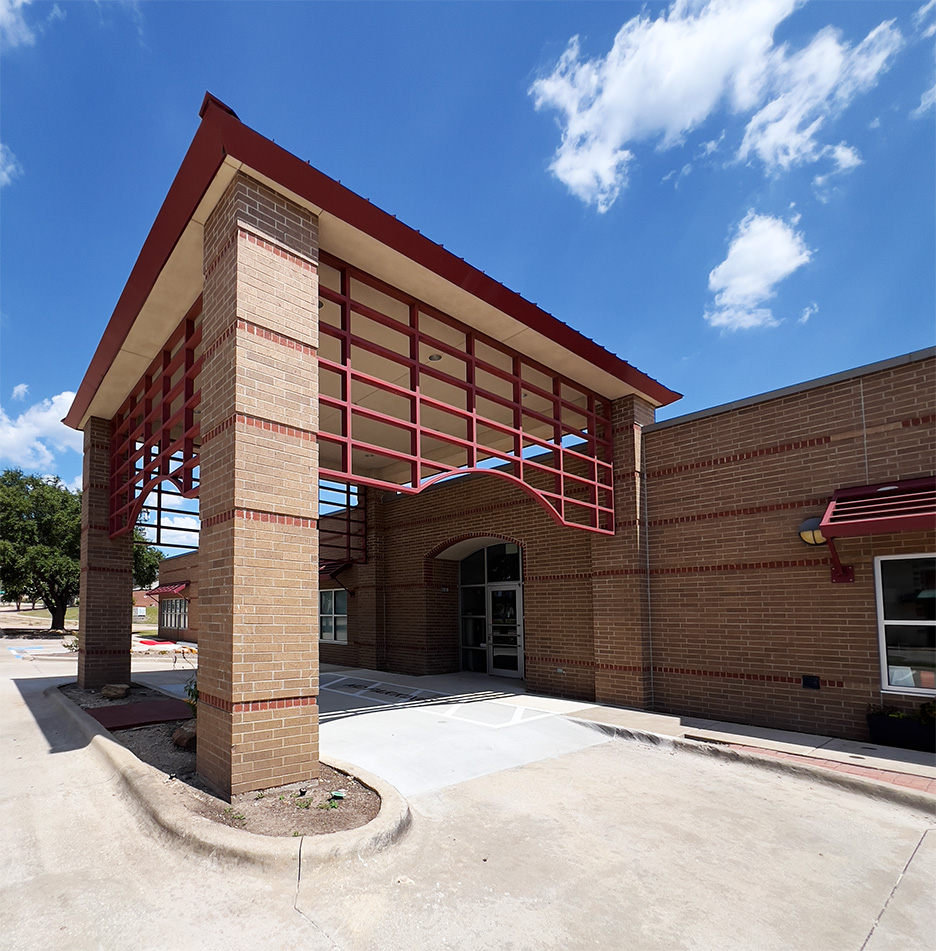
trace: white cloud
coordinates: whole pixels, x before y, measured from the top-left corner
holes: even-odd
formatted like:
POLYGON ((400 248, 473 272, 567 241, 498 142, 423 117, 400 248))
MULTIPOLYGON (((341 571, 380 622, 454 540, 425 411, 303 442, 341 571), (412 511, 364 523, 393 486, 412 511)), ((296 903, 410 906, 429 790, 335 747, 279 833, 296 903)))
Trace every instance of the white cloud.
POLYGON ((752 210, 741 222, 724 261, 709 273, 709 289, 715 293, 714 308, 705 312, 704 316, 711 326, 729 330, 776 326, 779 322, 763 304, 775 295, 775 285, 793 273, 811 259, 812 252, 806 245, 804 238, 782 219, 756 214, 752 210))
POLYGON ((741 161, 756 155, 769 172, 776 172, 819 159, 829 153, 829 148, 817 143, 817 134, 828 117, 844 110, 858 94, 872 87, 902 44, 901 33, 888 21, 877 26, 863 41, 853 48, 842 42, 838 31, 830 27, 821 30, 805 49, 790 55, 784 46, 771 55, 771 99, 755 114, 747 125, 738 156, 741 161))
POLYGON ((14 386, 11 396, 13 400, 23 401, 28 393, 29 388, 28 384, 21 383, 14 386))
POLYGON ((936 84, 921 95, 920 105, 910 113, 911 118, 922 118, 929 109, 933 108, 936 103, 936 84))
MULTIPOLYGON (((159 545, 163 547, 182 546, 198 546, 199 536, 196 532, 200 529, 200 521, 197 516, 177 515, 163 515, 161 522, 161 529, 159 545), (195 530, 195 532, 184 530, 186 529, 195 530)), ((143 523, 139 525, 144 535, 151 543, 156 544, 156 526, 143 523)))
MULTIPOLYGON (((12 183, 13 179, 22 175, 23 171, 15 156, 6 145, 0 143, 0 188, 12 183)), ((0 4, 4 1, 0 0, 0 4)))
POLYGON ((81 453, 83 448, 82 434, 65 426, 61 421, 70 407, 75 395, 71 392, 64 392, 33 405, 15 419, 11 419, 0 406, 0 459, 4 464, 30 469, 52 467, 56 453, 62 453, 70 450, 81 453))
POLYGON ((919 32, 922 37, 927 38, 936 35, 936 17, 929 23, 925 23, 926 20, 936 13, 936 0, 930 0, 925 4, 916 10, 912 17, 912 21, 915 29, 919 32))
POLYGON ((803 311, 797 322, 800 324, 804 324, 808 322, 811 317, 818 312, 819 308, 815 302, 811 302, 803 311))
POLYGON ((0 43, 5 48, 10 48, 22 45, 34 45, 36 36, 34 31, 26 21, 22 9, 29 4, 32 0, 0 0, 0 43))
POLYGON ((815 176, 812 182, 819 200, 824 203, 829 200, 834 189, 827 188, 833 175, 849 171, 862 164, 862 160, 856 149, 852 148, 843 142, 836 146, 828 146, 823 150, 823 154, 830 157, 836 166, 828 173, 815 176))
MULTIPOLYGON (((609 52, 603 57, 583 59, 578 37, 573 37, 551 73, 534 82, 530 90, 536 109, 554 109, 560 116, 562 139, 550 168, 575 196, 605 212, 627 184, 637 144, 653 139, 660 150, 678 145, 722 106, 739 115, 752 114, 737 157, 758 157, 771 172, 825 156, 826 151, 815 139, 827 115, 843 110, 857 94, 873 85, 903 41, 891 22, 881 24, 853 49, 830 27, 817 34, 805 49, 791 54, 787 46, 774 47, 773 31, 801 4, 797 0, 676 0, 655 20, 643 13, 630 19, 620 29, 609 52)), ((703 154, 711 154, 720 143, 721 139, 705 142, 703 154)))

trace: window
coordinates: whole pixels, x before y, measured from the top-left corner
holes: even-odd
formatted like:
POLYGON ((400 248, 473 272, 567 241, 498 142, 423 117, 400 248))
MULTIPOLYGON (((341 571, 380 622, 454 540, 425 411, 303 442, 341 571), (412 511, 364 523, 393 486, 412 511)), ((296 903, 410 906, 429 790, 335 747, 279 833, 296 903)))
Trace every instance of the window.
POLYGON ((320 640, 326 642, 347 643, 347 591, 340 589, 320 591, 320 640))
POLYGON ((185 630, 188 625, 188 600, 181 599, 161 599, 159 607, 159 624, 161 628, 177 630, 185 630))
POLYGON ((932 695, 936 689, 936 556, 920 554, 905 556, 883 556, 875 559, 875 572, 883 689, 891 692, 932 695))

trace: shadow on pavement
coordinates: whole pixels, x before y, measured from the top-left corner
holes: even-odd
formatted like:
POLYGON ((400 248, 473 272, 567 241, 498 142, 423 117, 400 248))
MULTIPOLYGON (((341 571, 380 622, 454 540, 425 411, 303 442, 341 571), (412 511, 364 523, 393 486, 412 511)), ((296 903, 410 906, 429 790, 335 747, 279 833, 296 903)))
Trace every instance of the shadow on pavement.
POLYGON ((11 678, 35 721, 42 731, 49 746, 49 753, 66 752, 84 748, 88 745, 88 741, 53 702, 44 696, 44 691, 51 686, 56 687, 75 682, 75 676, 52 677, 11 678))

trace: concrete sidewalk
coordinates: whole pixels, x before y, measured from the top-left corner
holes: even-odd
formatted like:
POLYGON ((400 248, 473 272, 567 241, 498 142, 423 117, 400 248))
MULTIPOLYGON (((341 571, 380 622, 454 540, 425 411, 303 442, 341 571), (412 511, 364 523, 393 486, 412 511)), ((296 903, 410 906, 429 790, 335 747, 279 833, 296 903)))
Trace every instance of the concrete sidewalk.
MULTIPOLYGON (((0 927, 4 951, 28 951, 53 944, 75 951, 170 951, 182 942, 209 951, 239 946, 356 951, 561 951, 931 951, 936 945, 936 914, 930 894, 936 865, 932 796, 918 792, 916 808, 876 794, 883 784, 866 782, 851 788, 816 781, 813 772, 745 768, 739 760, 689 751, 722 749, 690 738, 699 724, 645 721, 600 724, 599 718, 654 716, 527 695, 520 686, 459 675, 442 678, 405 678, 368 671, 323 670, 322 745, 340 743, 388 766, 415 758, 419 788, 408 796, 413 822, 405 836, 378 853, 349 854, 326 864, 303 861, 274 873, 218 856, 199 855, 185 836, 155 834, 132 796, 46 699, 45 690, 74 676, 74 656, 5 653, 0 658, 0 705, 6 778, 0 799, 6 817, 0 865, 0 927), (474 776, 452 772, 452 763, 467 758, 474 776)), ((171 657, 134 657, 134 681, 179 688, 191 672, 171 668, 171 657)), ((799 742, 812 753, 828 744, 799 742)))

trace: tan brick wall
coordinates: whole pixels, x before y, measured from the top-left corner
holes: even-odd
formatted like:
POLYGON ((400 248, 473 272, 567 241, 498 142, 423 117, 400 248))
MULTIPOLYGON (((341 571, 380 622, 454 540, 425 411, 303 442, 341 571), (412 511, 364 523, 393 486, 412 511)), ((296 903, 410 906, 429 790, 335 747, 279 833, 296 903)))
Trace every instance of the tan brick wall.
POLYGON ((91 417, 84 431, 84 442, 81 541, 81 575, 80 584, 78 682, 83 687, 97 687, 107 683, 130 682, 130 660, 133 588, 132 571, 132 535, 128 533, 113 540, 109 534, 111 421, 91 417))
POLYGON ((159 586, 187 582, 188 586, 181 594, 188 602, 188 625, 184 630, 159 628, 159 636, 196 642, 198 641, 198 618, 199 610, 198 587, 199 553, 192 552, 164 559, 160 564, 159 577, 159 586))
POLYGON ((660 710, 843 736, 863 737, 866 704, 880 701, 879 651, 872 571, 874 555, 935 550, 933 533, 841 539, 836 543, 843 562, 855 566, 855 584, 830 584, 827 549, 804 546, 795 530, 805 518, 822 514, 832 492, 839 487, 905 479, 932 473, 936 377, 932 358, 645 433, 649 494, 654 700, 660 710), (802 675, 820 676, 821 690, 803 689, 802 675))
POLYGON ((202 391, 199 584, 199 772, 224 795, 317 777, 317 479, 317 221, 313 216, 245 176, 237 176, 206 226, 203 331, 206 355, 201 375, 202 391))

